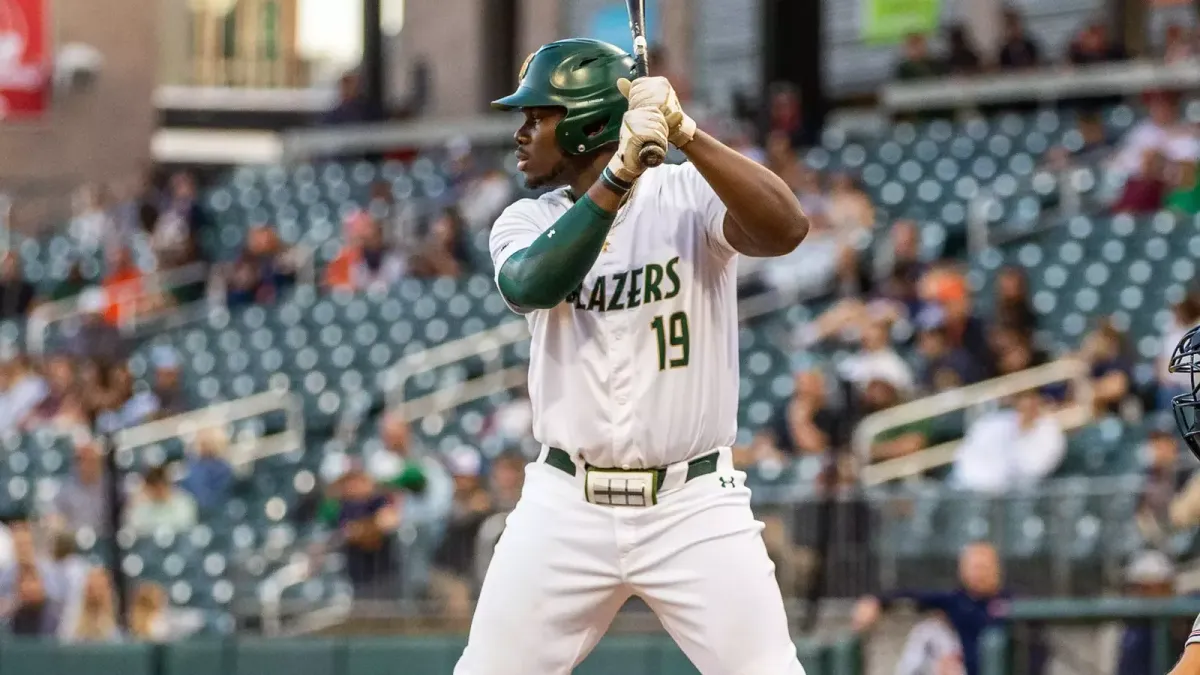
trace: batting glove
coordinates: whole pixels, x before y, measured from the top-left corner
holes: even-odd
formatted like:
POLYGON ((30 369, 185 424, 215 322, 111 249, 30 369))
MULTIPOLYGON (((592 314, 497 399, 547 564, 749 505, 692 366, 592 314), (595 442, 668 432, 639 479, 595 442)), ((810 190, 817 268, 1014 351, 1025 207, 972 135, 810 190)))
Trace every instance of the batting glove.
POLYGON ((617 83, 619 90, 629 101, 630 109, 656 108, 663 114, 668 122, 670 143, 681 149, 693 140, 697 127, 696 122, 684 112, 678 97, 673 87, 665 77, 644 77, 631 81, 624 78, 619 79, 617 83))
POLYGON ((657 144, 665 148, 668 138, 668 127, 665 117, 658 110, 651 108, 629 109, 623 116, 618 149, 606 168, 622 184, 630 185, 646 170, 639 160, 639 154, 642 148, 650 144, 657 144))

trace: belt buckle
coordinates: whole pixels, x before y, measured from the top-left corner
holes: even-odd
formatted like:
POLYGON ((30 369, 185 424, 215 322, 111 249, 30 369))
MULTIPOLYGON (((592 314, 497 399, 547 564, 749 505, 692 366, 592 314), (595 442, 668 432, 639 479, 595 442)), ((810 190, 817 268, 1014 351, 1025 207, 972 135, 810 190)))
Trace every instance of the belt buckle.
POLYGON ((590 503, 603 506, 647 507, 657 504, 657 475, 655 471, 621 470, 602 470, 588 467, 586 471, 585 480, 585 498, 590 503))

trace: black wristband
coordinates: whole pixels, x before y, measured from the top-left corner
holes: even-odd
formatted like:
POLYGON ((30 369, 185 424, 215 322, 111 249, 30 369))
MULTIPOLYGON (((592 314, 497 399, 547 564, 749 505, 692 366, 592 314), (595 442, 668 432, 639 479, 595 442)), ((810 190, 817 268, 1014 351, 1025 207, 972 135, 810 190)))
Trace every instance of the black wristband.
POLYGON ((620 196, 626 195, 633 188, 633 182, 621 180, 613 173, 610 168, 605 167, 600 176, 601 182, 611 191, 620 196))

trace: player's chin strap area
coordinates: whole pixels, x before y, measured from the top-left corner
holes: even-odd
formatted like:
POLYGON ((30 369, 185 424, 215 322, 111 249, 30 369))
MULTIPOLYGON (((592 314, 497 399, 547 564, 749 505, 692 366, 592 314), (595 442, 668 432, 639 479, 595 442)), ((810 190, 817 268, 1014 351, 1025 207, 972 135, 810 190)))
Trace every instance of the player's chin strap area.
MULTIPOLYGON (((592 466, 563 449, 543 445, 537 461, 545 464, 582 483, 587 501, 594 504, 608 506, 646 507, 656 505, 660 493, 672 491, 697 478, 720 472, 728 477, 733 475, 732 454, 730 448, 721 448, 697 458, 657 468, 635 469, 630 468, 606 469, 592 466)), ((735 486, 730 477, 730 488, 735 486)))

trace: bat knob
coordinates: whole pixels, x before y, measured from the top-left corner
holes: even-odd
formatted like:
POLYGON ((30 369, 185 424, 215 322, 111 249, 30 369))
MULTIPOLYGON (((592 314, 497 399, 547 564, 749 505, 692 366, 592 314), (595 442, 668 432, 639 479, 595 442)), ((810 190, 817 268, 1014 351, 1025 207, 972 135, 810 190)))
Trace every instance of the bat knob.
POLYGON ((666 152, 665 148, 657 144, 647 144, 640 149, 639 156, 639 161, 642 166, 648 168, 653 168, 661 165, 664 161, 666 156, 666 152))

